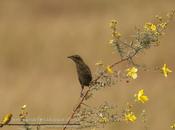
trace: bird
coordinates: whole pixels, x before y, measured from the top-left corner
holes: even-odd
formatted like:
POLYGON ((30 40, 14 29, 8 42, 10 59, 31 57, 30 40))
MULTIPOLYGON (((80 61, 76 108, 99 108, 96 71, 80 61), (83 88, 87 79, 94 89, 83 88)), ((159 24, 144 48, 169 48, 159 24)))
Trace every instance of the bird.
POLYGON ((3 126, 8 124, 10 122, 13 115, 10 113, 7 114, 3 116, 5 117, 3 117, 1 122, 0 123, 0 127, 4 127, 3 126))
POLYGON ((92 80, 92 76, 90 68, 88 66, 84 61, 79 55, 71 55, 73 56, 69 56, 67 57, 74 61, 75 65, 76 63, 76 68, 78 76, 79 81, 81 86, 81 90, 80 97, 84 96, 83 95, 83 91, 85 86, 90 87, 90 84, 92 80))

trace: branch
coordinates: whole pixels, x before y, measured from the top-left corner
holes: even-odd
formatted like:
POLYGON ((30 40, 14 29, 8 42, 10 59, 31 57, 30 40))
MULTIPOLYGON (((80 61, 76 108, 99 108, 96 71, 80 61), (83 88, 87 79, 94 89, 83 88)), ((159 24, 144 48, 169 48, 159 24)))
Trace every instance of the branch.
POLYGON ((73 111, 73 112, 70 117, 68 121, 64 127, 63 130, 65 130, 70 123, 71 120, 74 116, 77 111, 78 110, 85 99, 85 98, 88 94, 90 90, 89 88, 88 92, 87 90, 84 96, 83 96, 81 100, 77 106, 73 111))

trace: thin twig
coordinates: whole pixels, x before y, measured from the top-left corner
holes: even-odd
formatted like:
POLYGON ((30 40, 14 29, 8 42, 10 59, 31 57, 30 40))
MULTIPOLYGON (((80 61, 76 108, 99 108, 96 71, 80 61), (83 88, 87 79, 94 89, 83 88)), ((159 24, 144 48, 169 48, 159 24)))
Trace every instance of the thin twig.
POLYGON ((70 117, 68 121, 64 127, 63 130, 65 130, 69 124, 71 120, 74 116, 77 111, 78 110, 85 99, 85 98, 88 94, 90 90, 91 89, 87 90, 85 94, 82 98, 78 105, 77 106, 73 111, 73 112, 70 117))
MULTIPOLYGON (((67 124, 68 123, 58 123, 60 124, 56 123, 52 123, 54 124, 48 123, 30 123, 26 124, 20 123, 11 123, 7 124, 4 124, 5 127, 5 125, 12 126, 46 126, 55 125, 59 125, 57 126, 63 125, 63 126, 67 124)), ((69 123, 68 125, 75 126, 81 125, 79 124, 73 123, 73 124, 69 123)))

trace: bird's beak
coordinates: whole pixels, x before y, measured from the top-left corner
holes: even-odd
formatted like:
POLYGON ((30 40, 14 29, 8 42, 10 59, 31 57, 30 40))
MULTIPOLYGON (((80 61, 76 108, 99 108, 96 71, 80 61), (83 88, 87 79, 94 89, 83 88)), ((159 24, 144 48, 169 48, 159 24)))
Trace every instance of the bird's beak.
POLYGON ((72 59, 72 56, 71 56, 66 57, 72 59))

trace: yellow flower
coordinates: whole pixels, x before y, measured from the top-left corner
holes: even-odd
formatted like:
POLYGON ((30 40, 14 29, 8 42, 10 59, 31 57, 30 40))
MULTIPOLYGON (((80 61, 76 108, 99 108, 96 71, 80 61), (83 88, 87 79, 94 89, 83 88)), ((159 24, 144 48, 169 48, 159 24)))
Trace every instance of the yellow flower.
POLYGON ((137 117, 131 112, 126 114, 125 115, 125 120, 128 121, 132 122, 136 121, 137 117))
POLYGON ((20 120, 22 121, 27 118, 28 112, 26 111, 27 105, 23 105, 21 108, 21 111, 19 115, 20 120))
POLYGON ((169 69, 165 63, 162 68, 162 71, 165 77, 166 77, 169 75, 167 74, 173 71, 169 69))
POLYGON ((20 108, 23 110, 27 108, 27 105, 24 105, 20 108))
POLYGON ((109 122, 109 120, 106 116, 105 118, 101 112, 99 115, 100 117, 99 122, 101 123, 105 123, 109 122))
POLYGON ((0 127, 2 127, 7 124, 11 121, 12 115, 13 114, 9 113, 5 115, 0 123, 0 127))
POLYGON ((174 129, 175 127, 175 123, 171 125, 170 128, 174 129))
POLYGON ((145 30, 150 31, 157 32, 157 28, 155 24, 150 23, 146 23, 144 26, 145 30))
POLYGON ((135 67, 131 67, 133 68, 129 68, 125 71, 127 71, 127 76, 132 78, 135 79, 137 78, 137 73, 138 69, 135 67))
POLYGON ((106 68, 108 73, 112 74, 113 72, 112 68, 108 65, 107 68, 106 68))
POLYGON ((110 25, 109 24, 110 28, 115 29, 117 24, 117 20, 111 20, 110 25))
POLYGON ((144 103, 150 99, 145 95, 144 94, 144 90, 142 88, 141 91, 140 89, 136 95, 135 93, 135 96, 138 102, 139 101, 141 102, 144 103))
POLYGON ((151 25, 150 27, 151 31, 156 31, 157 29, 156 25, 152 24, 151 25))

